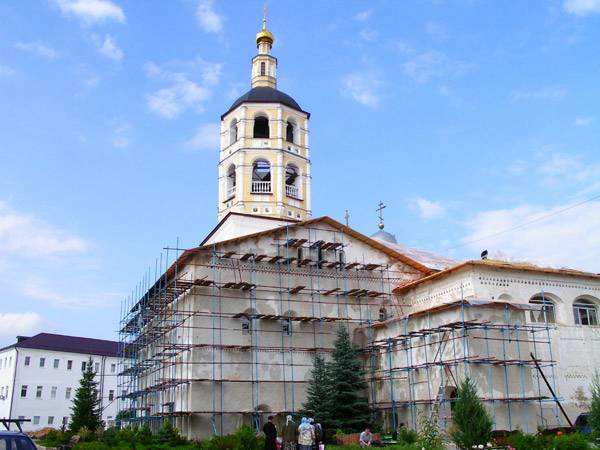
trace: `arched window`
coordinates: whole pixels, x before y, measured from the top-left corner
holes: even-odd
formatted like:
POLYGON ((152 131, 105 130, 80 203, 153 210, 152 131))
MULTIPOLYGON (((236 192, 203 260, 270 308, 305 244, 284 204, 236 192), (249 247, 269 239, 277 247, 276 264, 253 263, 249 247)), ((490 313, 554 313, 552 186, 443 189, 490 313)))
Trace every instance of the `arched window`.
POLYGON ((379 311, 379 321, 383 321, 387 320, 387 312, 385 308, 380 308, 379 311))
POLYGON ((233 164, 229 166, 227 173, 227 198, 231 198, 235 195, 236 181, 236 168, 233 164))
POLYGON ((555 323, 555 307, 554 302, 544 295, 534 295, 530 300, 529 303, 533 305, 538 305, 542 308, 539 310, 530 310, 530 318, 531 322, 536 323, 555 323))
POLYGON ((261 76, 265 76, 266 74, 266 64, 265 62, 261 62, 260 67, 260 74, 261 76))
POLYGON ((579 325, 591 325, 595 326, 598 325, 597 311, 594 303, 588 300, 584 299, 577 299, 573 304, 573 308, 575 323, 579 325))
POLYGON ((269 121, 267 117, 263 116, 259 116, 254 119, 254 123, 253 138, 269 138, 270 136, 269 125, 269 121))
POLYGON ((300 198, 299 195, 299 176, 298 169, 292 165, 288 165, 286 168, 285 180, 286 188, 286 195, 290 197, 296 198, 300 198))
POLYGON ((287 122, 286 131, 286 141, 292 143, 296 142, 295 141, 294 136, 295 138, 295 126, 293 122, 289 121, 287 122))
POLYGON ((230 145, 236 142, 238 138, 238 124, 236 119, 233 119, 230 124, 229 133, 229 143, 230 145))
POLYGON ((268 161, 263 160, 259 160, 254 162, 253 166, 252 181, 252 186, 251 193, 271 193, 271 174, 270 165, 268 161))

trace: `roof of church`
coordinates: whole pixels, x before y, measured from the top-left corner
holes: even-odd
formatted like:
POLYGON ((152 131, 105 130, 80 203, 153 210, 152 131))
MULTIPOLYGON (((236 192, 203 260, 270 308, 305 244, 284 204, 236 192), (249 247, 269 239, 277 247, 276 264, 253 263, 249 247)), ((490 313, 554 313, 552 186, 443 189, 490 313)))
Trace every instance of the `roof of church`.
POLYGON ((525 262, 515 262, 488 259, 484 260, 472 260, 463 262, 455 265, 444 270, 395 288, 393 292, 398 293, 406 291, 428 281, 444 277, 460 269, 476 267, 486 267, 504 270, 516 270, 520 271, 542 273, 600 280, 600 274, 596 274, 567 268, 552 268, 539 266, 525 262))
POLYGON ((458 264, 459 262, 455 260, 439 255, 430 252, 409 247, 380 237, 380 231, 371 237, 371 238, 383 243, 385 245, 398 252, 407 256, 425 266, 436 271, 442 271, 458 264))
POLYGON ((297 110, 301 112, 304 112, 310 116, 310 114, 303 110, 293 98, 284 92, 268 87, 255 87, 250 90, 238 98, 231 106, 226 113, 225 113, 220 117, 222 118, 243 103, 280 103, 297 110))

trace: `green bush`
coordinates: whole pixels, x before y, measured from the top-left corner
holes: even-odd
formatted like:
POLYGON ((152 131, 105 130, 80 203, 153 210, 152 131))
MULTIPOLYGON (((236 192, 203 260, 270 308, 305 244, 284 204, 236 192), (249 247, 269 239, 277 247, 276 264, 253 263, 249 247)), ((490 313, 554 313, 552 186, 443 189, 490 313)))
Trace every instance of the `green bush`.
POLYGON ((577 433, 571 434, 558 436, 553 439, 551 444, 551 448, 555 450, 586 450, 590 448, 588 441, 581 435, 577 433))
POLYGON ((399 433, 398 438, 399 443, 404 444, 411 444, 416 443, 419 437, 416 431, 406 428, 402 428, 399 433))
POLYGON ((132 428, 130 427, 125 427, 123 428, 117 432, 116 436, 116 440, 119 442, 132 443, 135 441, 135 434, 132 428))
POLYGON ((452 419, 456 430, 451 435, 452 439, 458 448, 462 450, 470 449, 478 445, 486 445, 491 438, 492 428, 492 419, 478 396, 476 383, 467 376, 460 384, 457 389, 457 395, 452 412, 452 419))
POLYGON ((107 450, 111 448, 110 446, 103 442, 95 441, 93 442, 81 442, 77 444, 73 447, 73 450, 107 450))
POLYGON ((144 423, 142 427, 139 430, 136 436, 137 441, 144 445, 148 445, 152 443, 154 438, 152 432, 148 423, 144 423))
POLYGON ((159 444, 168 444, 172 446, 176 446, 184 444, 188 441, 185 438, 181 437, 178 430, 174 427, 169 420, 166 420, 158 431, 155 437, 155 441, 159 444))
POLYGON ((202 450, 233 450, 236 444, 236 440, 234 435, 228 435, 224 436, 216 436, 209 440, 204 442, 201 446, 202 450))
POLYGON ((50 430, 43 439, 38 440, 39 445, 46 447, 57 447, 64 444, 68 443, 70 438, 70 434, 57 430, 50 430))

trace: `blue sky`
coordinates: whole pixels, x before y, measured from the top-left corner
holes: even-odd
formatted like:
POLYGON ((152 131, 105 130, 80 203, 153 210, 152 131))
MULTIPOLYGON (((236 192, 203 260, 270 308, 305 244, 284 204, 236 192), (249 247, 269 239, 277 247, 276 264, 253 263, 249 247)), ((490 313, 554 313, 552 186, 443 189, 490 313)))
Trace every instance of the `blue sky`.
MULTIPOLYGON (((269 5, 269 26, 277 39, 272 53, 279 58, 279 86, 311 113, 311 150, 313 166, 313 213, 342 220, 347 208, 352 226, 368 235, 376 231, 378 200, 386 202, 386 227, 400 242, 460 259, 476 258, 485 247, 495 256, 600 272, 600 107, 600 0, 488 1, 481 0, 311 1, 272 0, 269 5)), ((0 344, 12 342, 13 336, 42 330, 114 339, 120 304, 167 245, 195 246, 216 223, 217 130, 219 117, 249 86, 250 60, 256 51, 253 40, 261 21, 263 1, 174 0, 169 2, 139 2, 120 0, 44 0, 0 2, 0 270, 0 344)))

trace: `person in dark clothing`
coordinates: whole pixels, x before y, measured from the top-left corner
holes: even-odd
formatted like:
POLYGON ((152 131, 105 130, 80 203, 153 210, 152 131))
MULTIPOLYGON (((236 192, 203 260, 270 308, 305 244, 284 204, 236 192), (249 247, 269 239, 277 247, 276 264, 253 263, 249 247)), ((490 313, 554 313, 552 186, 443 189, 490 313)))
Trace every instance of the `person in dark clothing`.
POLYGON ((268 421, 263 427, 263 431, 265 435, 265 450, 277 450, 277 445, 276 441, 277 439, 277 431, 276 427, 273 422, 273 416, 268 416, 268 421))

